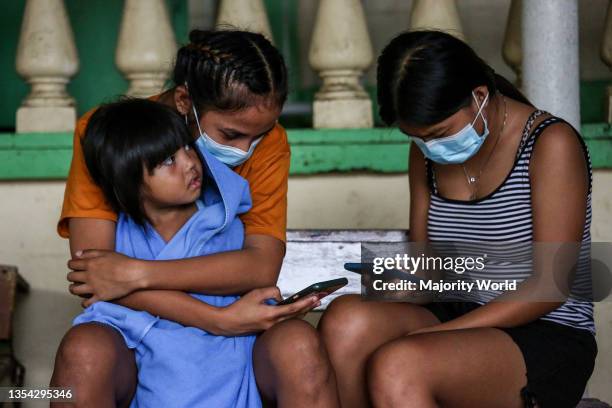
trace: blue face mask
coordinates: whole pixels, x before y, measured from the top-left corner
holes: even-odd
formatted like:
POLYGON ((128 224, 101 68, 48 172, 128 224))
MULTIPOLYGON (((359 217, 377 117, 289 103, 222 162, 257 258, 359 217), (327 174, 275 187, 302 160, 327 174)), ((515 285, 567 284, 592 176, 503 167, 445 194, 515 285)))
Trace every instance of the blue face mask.
POLYGON ((256 146, 264 138, 262 136, 252 141, 248 151, 245 151, 236 147, 224 145, 217 142, 208 136, 201 128, 195 106, 193 106, 193 109, 196 120, 196 122, 200 135, 196 143, 200 148, 204 148, 219 160, 229 166, 234 167, 238 166, 251 157, 256 146))
POLYGON ((412 139, 428 159, 440 164, 459 164, 465 162, 477 153, 489 133, 487 121, 482 114, 483 109, 488 99, 488 93, 480 107, 473 91, 472 92, 474 98, 479 109, 473 122, 468 124, 461 130, 453 135, 431 140, 426 142, 421 139, 413 136, 412 139), (481 136, 474 128, 474 124, 480 115, 484 123, 484 131, 481 136))

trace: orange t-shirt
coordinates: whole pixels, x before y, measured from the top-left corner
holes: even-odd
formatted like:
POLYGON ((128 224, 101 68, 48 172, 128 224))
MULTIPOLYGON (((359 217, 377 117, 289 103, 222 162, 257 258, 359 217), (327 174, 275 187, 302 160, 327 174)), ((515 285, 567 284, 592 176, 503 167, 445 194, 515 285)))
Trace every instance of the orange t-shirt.
MULTIPOLYGON (((249 160, 233 169, 249 182, 252 201, 252 208, 240 217, 245 225, 245 234, 260 234, 272 236, 282 241, 286 241, 287 198, 288 180, 290 160, 290 150, 286 133, 282 126, 276 125, 272 131, 260 141, 249 160)), ((60 218, 57 228, 59 235, 65 238, 69 238, 68 222, 69 218, 92 218, 116 221, 118 217, 105 198, 102 191, 93 181, 86 166, 81 144, 89 118, 95 112, 95 108, 85 114, 78 120, 74 134, 73 149, 73 156, 65 189, 63 204, 60 218)), ((158 95, 149 99, 158 100, 158 95)))

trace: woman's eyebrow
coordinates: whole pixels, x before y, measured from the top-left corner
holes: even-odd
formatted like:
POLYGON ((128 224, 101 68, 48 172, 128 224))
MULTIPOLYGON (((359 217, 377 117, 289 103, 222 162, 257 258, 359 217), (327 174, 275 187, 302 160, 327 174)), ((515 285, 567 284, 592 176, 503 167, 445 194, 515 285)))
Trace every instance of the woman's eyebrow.
MULTIPOLYGON (((222 132, 226 135, 231 138, 237 138, 246 136, 246 134, 238 130, 230 128, 220 128, 221 133, 222 132)), ((273 125, 267 130, 262 133, 257 135, 256 138, 258 138, 267 134, 273 130, 276 125, 276 123, 273 125)))
POLYGON ((228 128, 220 128, 219 130, 225 134, 227 136, 231 138, 235 138, 245 136, 243 135, 245 134, 240 131, 234 129, 228 128))
POLYGON ((421 136, 415 136, 408 133, 407 133, 401 129, 400 130, 401 132, 407 136, 412 137, 417 137, 424 140, 440 134, 441 134, 440 130, 438 129, 444 129, 444 131, 448 131, 447 127, 440 127, 442 126, 431 129, 429 132, 421 136))

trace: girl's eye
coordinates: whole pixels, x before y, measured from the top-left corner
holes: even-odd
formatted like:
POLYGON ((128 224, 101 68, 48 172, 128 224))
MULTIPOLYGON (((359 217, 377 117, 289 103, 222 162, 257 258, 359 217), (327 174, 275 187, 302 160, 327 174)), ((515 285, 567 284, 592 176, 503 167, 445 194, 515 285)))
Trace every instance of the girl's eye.
POLYGON ((161 163, 163 164, 161 165, 166 166, 170 166, 174 164, 175 162, 175 157, 174 155, 169 157, 161 163))

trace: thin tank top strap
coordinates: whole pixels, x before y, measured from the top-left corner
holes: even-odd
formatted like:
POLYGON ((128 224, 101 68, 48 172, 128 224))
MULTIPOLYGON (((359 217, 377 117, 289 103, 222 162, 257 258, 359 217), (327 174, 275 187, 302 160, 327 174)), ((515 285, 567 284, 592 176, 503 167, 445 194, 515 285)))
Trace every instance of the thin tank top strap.
POLYGON ((533 124, 534 124, 537 118, 543 115, 548 114, 548 112, 538 109, 531 113, 527 120, 523 129, 522 134, 521 141, 517 150, 517 158, 521 154, 532 133, 533 124))
POLYGON ((425 157, 426 174, 427 176, 428 185, 430 189, 430 191, 436 194, 438 193, 437 188, 435 173, 435 168, 434 170, 433 162, 429 159, 425 157))

